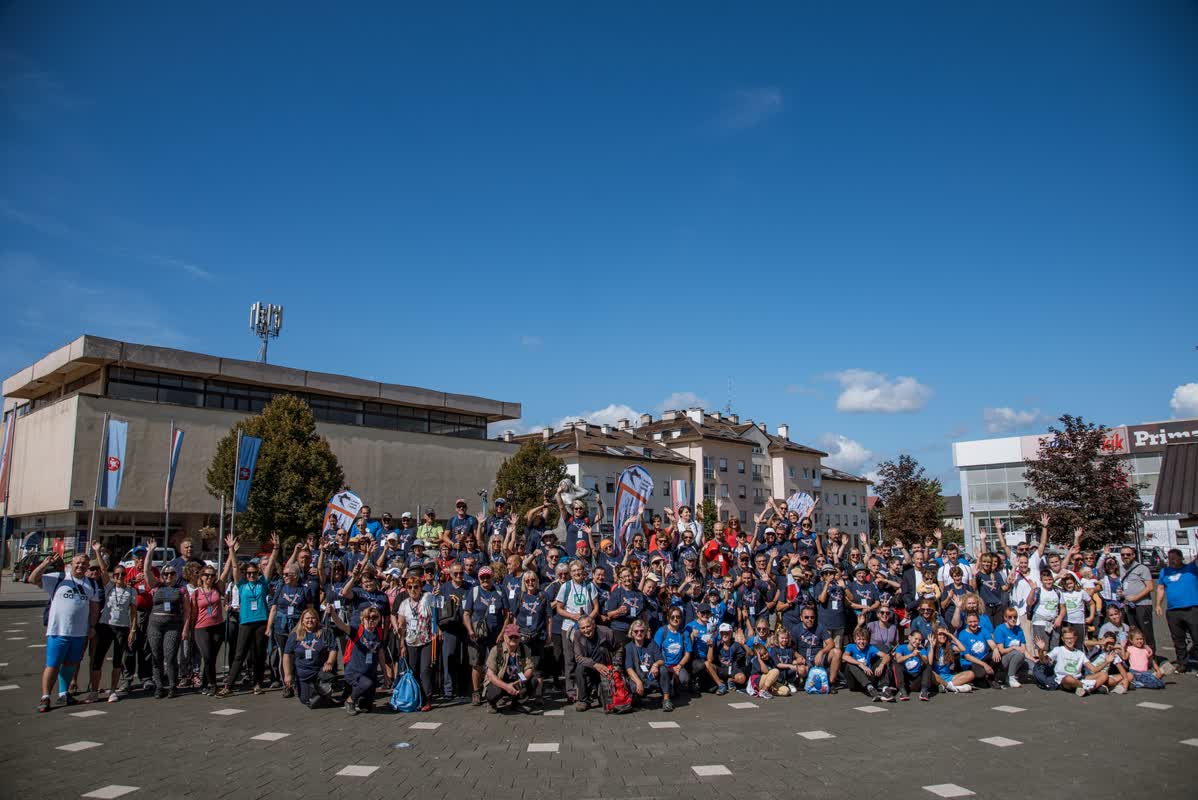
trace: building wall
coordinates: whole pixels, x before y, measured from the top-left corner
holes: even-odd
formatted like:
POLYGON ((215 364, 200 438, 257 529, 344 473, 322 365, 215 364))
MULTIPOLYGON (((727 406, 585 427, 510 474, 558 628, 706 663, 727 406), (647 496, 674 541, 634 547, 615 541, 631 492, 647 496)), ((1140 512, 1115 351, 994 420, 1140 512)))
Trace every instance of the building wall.
POLYGON ((796 492, 803 491, 813 495, 821 488, 820 458, 814 455, 787 451, 785 454, 771 456, 774 496, 778 498, 788 498, 796 492))
POLYGON ((695 480, 695 503, 700 506, 707 496, 707 485, 713 489, 711 498, 715 503, 722 520, 736 515, 750 521, 754 512, 752 486, 752 444, 746 441, 743 445, 714 439, 705 439, 700 442, 678 445, 664 441, 672 450, 693 460, 699 473, 695 480), (727 459, 727 471, 720 472, 720 458, 727 459), (709 478, 705 467, 704 458, 709 459, 710 469, 709 478), (739 497, 739 488, 742 484, 745 488, 745 498, 739 497), (738 472, 738 462, 744 462, 745 473, 738 472), (727 486, 727 496, 723 495, 722 486, 727 486))
POLYGON ((856 535, 869 532, 868 508, 867 503, 867 485, 862 483, 823 478, 820 494, 820 503, 817 510, 818 518, 817 528, 835 527, 843 531, 856 535))
MULTIPOLYGON (((12 516, 68 510, 70 506, 78 397, 72 397, 16 418, 11 465, 10 495, 8 514, 12 516)), ((93 482, 88 497, 88 506, 95 489, 95 465, 94 460, 90 472, 93 482)), ((93 459, 99 454, 93 452, 93 459)))

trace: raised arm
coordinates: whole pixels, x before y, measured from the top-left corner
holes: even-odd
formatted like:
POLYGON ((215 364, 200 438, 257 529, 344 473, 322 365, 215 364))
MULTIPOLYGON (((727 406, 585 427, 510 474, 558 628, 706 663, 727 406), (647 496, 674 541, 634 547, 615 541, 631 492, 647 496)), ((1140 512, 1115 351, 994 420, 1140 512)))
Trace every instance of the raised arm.
POLYGON ((107 570, 106 565, 102 556, 102 550, 98 541, 93 541, 91 547, 96 561, 100 568, 99 573, 100 577, 99 582, 102 590, 107 584, 107 570))
POLYGON ((231 579, 232 575, 232 566, 236 561, 236 554, 240 544, 240 540, 230 535, 225 538, 226 546, 228 550, 228 554, 222 567, 220 575, 218 579, 218 583, 225 582, 231 579))
POLYGON ((148 589, 152 590, 157 586, 159 582, 152 569, 152 559, 157 543, 155 539, 149 539, 147 543, 147 549, 143 564, 143 577, 146 583, 148 589))
POLYGON ((278 564, 279 536, 273 532, 270 536, 270 540, 272 547, 271 553, 263 572, 263 576, 268 583, 270 581, 278 564))
POLYGON ((1047 547, 1048 542, 1050 517, 1048 513, 1042 513, 1040 519, 1040 538, 1036 551, 1042 558, 1047 547))

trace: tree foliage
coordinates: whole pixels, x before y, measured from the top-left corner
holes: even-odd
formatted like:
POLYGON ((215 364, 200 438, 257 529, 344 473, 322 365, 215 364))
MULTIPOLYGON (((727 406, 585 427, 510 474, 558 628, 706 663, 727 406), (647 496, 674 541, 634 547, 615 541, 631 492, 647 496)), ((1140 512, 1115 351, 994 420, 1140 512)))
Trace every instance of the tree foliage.
POLYGON ((702 524, 705 536, 710 536, 715 528, 715 524, 718 520, 718 512, 716 502, 710 498, 705 498, 700 506, 698 515, 696 515, 702 524))
POLYGON ((274 532, 300 536, 318 532, 329 498, 344 485, 344 473, 326 438, 316 435, 316 420, 306 402, 292 395, 283 394, 276 397, 257 415, 238 421, 220 441, 207 473, 207 489, 215 498, 224 494, 232 503, 238 432, 263 439, 245 512, 237 513, 236 528, 238 533, 262 539, 274 532))
POLYGON ((881 506, 880 512, 884 537, 888 539, 897 537, 908 541, 941 527, 944 511, 940 480, 926 477, 924 468, 912 457, 902 453, 896 461, 882 461, 877 468, 880 478, 875 487, 881 506))
MULTIPOLYGON (((492 498, 504 497, 508 500, 510 509, 520 515, 519 527, 523 528, 523 518, 528 511, 544 502, 545 491, 555 492, 560 481, 567 477, 566 465, 546 449, 541 441, 533 440, 524 443, 517 452, 503 462, 496 473, 492 498)), ((556 524, 558 514, 555 501, 551 499, 552 505, 547 514, 546 524, 551 527, 556 524)))
POLYGON ((1086 422, 1082 417, 1066 415, 1059 418, 1060 426, 1049 426, 1047 435, 1041 438, 1037 459, 1026 464, 1025 477, 1029 490, 1028 497, 1014 500, 1011 505, 1018 513, 1016 524, 1030 530, 1039 530, 1041 514, 1049 514, 1049 540, 1064 545, 1072 543, 1075 528, 1083 528, 1083 541, 1092 545, 1125 542, 1137 526, 1142 509, 1139 491, 1145 484, 1133 484, 1119 457, 1102 448, 1108 431, 1104 426, 1086 422))

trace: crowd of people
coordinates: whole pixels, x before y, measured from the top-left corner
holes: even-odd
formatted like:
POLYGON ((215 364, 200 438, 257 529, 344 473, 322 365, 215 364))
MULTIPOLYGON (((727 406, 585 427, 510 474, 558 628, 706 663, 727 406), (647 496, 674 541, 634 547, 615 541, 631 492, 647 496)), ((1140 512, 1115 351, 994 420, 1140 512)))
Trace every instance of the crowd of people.
MULTIPOLYGON (((604 508, 547 491, 543 503, 519 518, 501 497, 480 521, 461 499, 443 524, 430 510, 418 526, 410 514, 376 520, 366 505, 350 526, 314 533, 283 551, 277 534, 257 558, 228 557, 219 567, 199 558, 186 538, 174 560, 165 560, 151 539, 134 565, 114 563, 97 541, 65 564, 51 555, 28 578, 49 594, 40 712, 62 705, 146 695, 170 699, 186 689, 223 698, 246 687, 256 695, 274 688, 312 708, 341 705, 350 715, 368 711, 400 680, 419 682, 419 711, 466 700, 487 710, 538 712, 551 692, 582 712, 591 708, 658 707, 665 712, 698 693, 740 693, 764 699, 852 690, 883 703, 1033 683, 1083 696, 1162 688, 1167 672, 1187 672, 1198 651, 1198 566, 1174 549, 1156 580, 1131 546, 1083 550, 1080 528, 1065 553, 1048 549, 1049 518, 1042 518, 1039 540, 1010 547, 1000 532, 1001 551, 969 553, 935 534, 882 548, 834 529, 816 533, 813 507, 803 515, 771 501, 749 531, 734 518, 706 532, 689 507, 625 523, 622 530, 600 534, 604 508), (1155 654, 1154 612, 1166 618, 1177 659, 1166 663, 1155 654), (548 525, 555 508, 561 523, 548 525)), ((242 542, 229 537, 228 553, 238 554, 242 542)))

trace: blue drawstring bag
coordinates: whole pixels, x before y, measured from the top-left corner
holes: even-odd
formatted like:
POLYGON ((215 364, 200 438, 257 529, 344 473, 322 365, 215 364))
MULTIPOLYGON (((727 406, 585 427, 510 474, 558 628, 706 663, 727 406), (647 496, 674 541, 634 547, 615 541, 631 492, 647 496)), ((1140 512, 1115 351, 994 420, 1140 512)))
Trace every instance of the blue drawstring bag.
POLYGON ((407 665, 406 660, 400 659, 401 673, 397 675, 397 679, 392 691, 389 704, 392 709, 398 712, 408 713, 419 711, 422 705, 422 692, 417 680, 407 665))
POLYGON ((809 669, 805 684, 805 692, 809 694, 829 694, 829 680, 827 672, 823 667, 816 666, 809 669))

